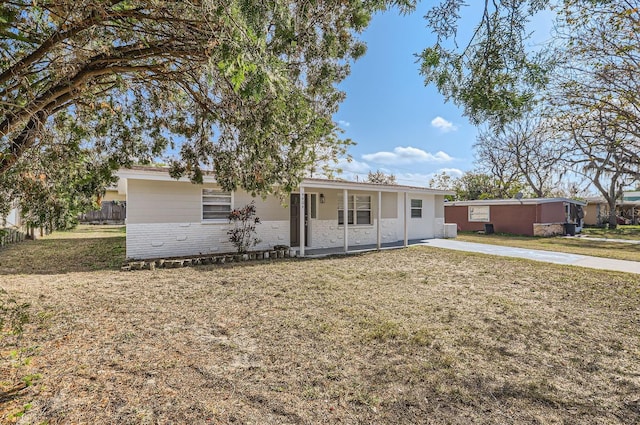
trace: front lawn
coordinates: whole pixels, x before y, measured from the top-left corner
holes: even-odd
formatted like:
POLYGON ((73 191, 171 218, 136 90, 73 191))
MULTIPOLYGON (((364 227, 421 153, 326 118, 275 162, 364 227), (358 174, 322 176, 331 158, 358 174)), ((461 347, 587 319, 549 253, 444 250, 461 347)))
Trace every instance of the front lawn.
MULTIPOLYGON (((575 254, 633 261, 640 261, 640 244, 636 244, 606 241, 599 241, 586 238, 576 237, 565 237, 561 236, 551 237, 536 237, 499 234, 484 235, 473 232, 460 232, 456 239, 461 241, 501 245, 521 248, 534 249, 563 252, 575 254)), ((596 237, 593 233, 591 236, 596 237)))
MULTIPOLYGON (((445 423, 458 424, 481 423, 638 423, 640 419, 640 276, 421 247, 315 260, 291 260, 131 272, 112 271, 103 257, 97 271, 75 261, 65 266, 44 263, 61 260, 61 256, 43 253, 37 270, 27 262, 14 265, 12 275, 5 266, 7 252, 0 251, 3 266, 0 286, 21 302, 28 302, 31 319, 16 349, 14 337, 6 337, 1 348, 0 422, 64 424, 73 423, 305 424, 310 423, 445 423)), ((103 238, 94 247, 84 245, 86 258, 99 251, 103 238)), ((70 248, 65 244, 48 248, 54 251, 70 248)))

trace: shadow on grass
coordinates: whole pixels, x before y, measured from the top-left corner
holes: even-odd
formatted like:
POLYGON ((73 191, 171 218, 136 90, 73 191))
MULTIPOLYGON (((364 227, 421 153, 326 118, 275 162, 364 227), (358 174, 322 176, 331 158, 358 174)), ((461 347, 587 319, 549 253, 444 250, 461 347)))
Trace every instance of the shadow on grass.
POLYGON ((97 271, 102 270, 118 270, 125 258, 125 236, 89 237, 78 237, 75 233, 72 237, 64 238, 64 232, 53 237, 10 245, 0 250, 0 275, 27 274, 42 275, 97 271))
POLYGON ((82 224, 71 230, 65 231, 57 231, 50 235, 48 235, 43 239, 83 239, 94 238, 117 237, 126 235, 126 227, 123 225, 90 225, 82 224))

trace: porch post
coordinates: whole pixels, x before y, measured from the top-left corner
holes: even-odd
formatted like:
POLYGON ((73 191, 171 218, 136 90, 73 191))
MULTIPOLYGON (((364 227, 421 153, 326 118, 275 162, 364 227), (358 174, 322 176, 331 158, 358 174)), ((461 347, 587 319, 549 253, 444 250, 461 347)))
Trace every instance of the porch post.
POLYGON ((408 247, 408 193, 404 191, 404 247, 408 247))
POLYGON ((344 227, 343 225, 344 233, 344 252, 347 253, 348 251, 348 190, 343 188, 343 221, 344 227))
POLYGON ((304 258, 305 252, 305 242, 306 244, 305 237, 305 200, 304 187, 301 185, 299 189, 300 201, 299 203, 300 207, 299 216, 300 234, 299 238, 300 244, 299 256, 304 258))
POLYGON ((381 250, 381 196, 381 191, 378 191, 377 210, 377 250, 381 250))

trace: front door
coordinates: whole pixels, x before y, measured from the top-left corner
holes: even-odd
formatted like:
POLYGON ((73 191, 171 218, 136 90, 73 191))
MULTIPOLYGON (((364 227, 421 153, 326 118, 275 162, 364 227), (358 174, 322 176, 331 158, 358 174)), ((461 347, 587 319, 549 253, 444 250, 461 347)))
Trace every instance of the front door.
MULTIPOLYGON (((300 246, 300 194, 290 194, 290 246, 300 246)), ((307 221, 308 199, 309 199, 308 195, 305 195, 306 204, 305 213, 305 246, 308 246, 308 234, 307 230, 308 226, 307 221)))

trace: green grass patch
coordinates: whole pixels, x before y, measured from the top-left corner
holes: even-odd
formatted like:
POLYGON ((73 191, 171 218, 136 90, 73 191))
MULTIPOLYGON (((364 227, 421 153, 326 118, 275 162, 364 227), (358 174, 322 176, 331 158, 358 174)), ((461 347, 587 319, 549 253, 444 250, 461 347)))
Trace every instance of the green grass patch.
POLYGON ((84 225, 72 231, 56 232, 43 238, 10 245, 0 250, 0 274, 54 274, 118 269, 125 259, 125 226, 88 226, 84 225))
POLYGON ((633 261, 640 261, 640 244, 592 240, 587 238, 558 236, 554 237, 539 237, 519 236, 503 234, 498 234, 484 235, 471 232, 461 232, 456 239, 461 241, 492 244, 504 246, 562 252, 591 256, 624 260, 633 261))
POLYGON ((602 238, 617 239, 640 240, 640 225, 618 225, 615 229, 592 227, 583 228, 582 233, 583 235, 588 236, 602 238))

